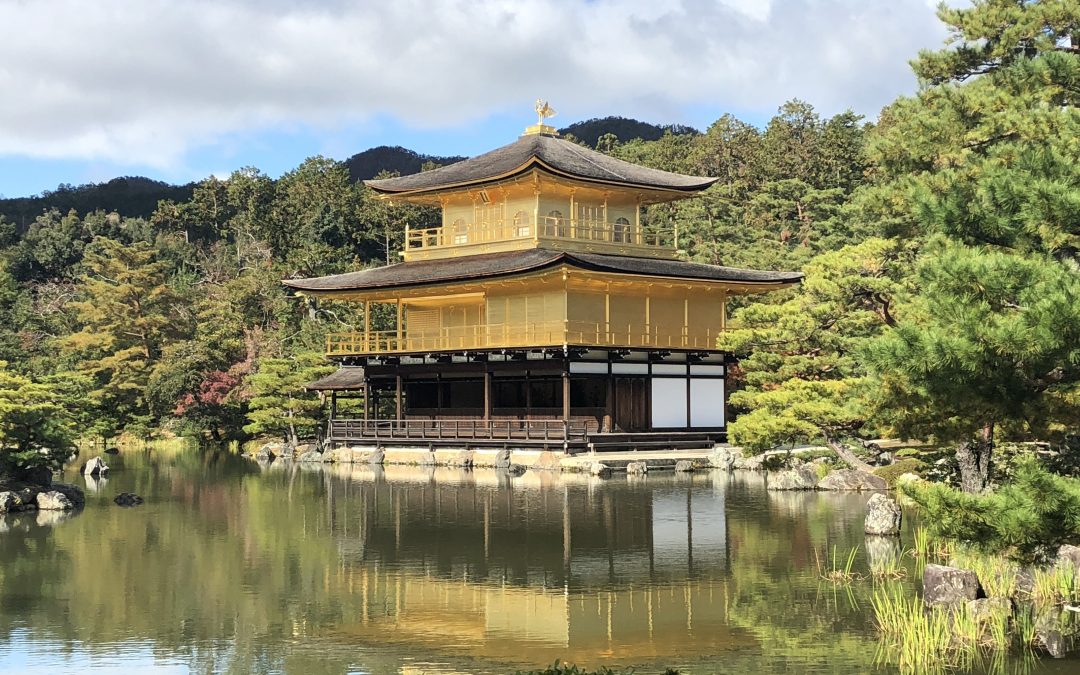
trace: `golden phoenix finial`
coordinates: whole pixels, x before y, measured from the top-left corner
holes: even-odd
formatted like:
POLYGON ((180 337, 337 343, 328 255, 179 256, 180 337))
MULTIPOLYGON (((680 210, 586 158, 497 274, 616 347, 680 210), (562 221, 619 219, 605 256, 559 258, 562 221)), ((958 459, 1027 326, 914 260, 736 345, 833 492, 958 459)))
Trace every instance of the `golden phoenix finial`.
POLYGON ((555 117, 558 113, 550 106, 548 102, 538 98, 535 105, 535 110, 538 115, 538 124, 543 126, 545 118, 555 117))

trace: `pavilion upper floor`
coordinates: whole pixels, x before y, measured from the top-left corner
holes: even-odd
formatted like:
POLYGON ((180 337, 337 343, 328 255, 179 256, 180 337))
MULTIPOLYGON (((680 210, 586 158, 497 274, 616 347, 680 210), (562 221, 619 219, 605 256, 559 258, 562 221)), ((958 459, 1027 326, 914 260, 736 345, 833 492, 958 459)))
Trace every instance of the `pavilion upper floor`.
POLYGON ((333 333, 327 336, 327 354, 337 356, 555 347, 564 346, 715 350, 717 337, 725 329, 727 299, 733 295, 762 292, 797 283, 800 274, 752 271, 672 261, 536 250, 473 256, 463 259, 410 262, 337 276, 285 282, 305 295, 362 304, 361 324, 349 331, 333 333))

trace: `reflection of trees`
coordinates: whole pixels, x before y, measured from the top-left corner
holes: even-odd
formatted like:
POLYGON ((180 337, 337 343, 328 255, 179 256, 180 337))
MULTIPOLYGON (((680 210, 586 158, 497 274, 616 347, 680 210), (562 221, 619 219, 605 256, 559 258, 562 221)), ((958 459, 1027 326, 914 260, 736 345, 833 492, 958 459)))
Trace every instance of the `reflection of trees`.
POLYGON ((780 504, 758 488, 723 476, 651 477, 642 484, 582 477, 506 479, 491 471, 357 467, 309 468, 276 464, 265 469, 223 453, 124 454, 103 491, 78 518, 49 530, 33 527, 0 535, 0 634, 26 624, 45 636, 107 650, 110 643, 133 639, 148 642, 158 655, 183 656, 195 670, 342 672, 359 659, 370 671, 397 670, 402 660, 423 651, 444 660, 471 657, 520 667, 559 657, 575 660, 637 658, 654 664, 680 656, 705 659, 733 648, 783 654, 797 644, 817 654, 860 650, 872 655, 866 609, 854 610, 818 587, 806 547, 859 543, 857 520, 844 516, 846 505, 823 495, 780 504), (140 492, 151 499, 137 510, 102 506, 120 490, 140 492))

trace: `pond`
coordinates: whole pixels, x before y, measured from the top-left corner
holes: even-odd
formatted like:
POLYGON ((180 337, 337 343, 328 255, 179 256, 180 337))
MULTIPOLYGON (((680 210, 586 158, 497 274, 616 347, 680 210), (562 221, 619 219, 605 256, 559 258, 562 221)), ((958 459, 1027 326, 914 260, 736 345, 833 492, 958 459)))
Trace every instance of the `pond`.
MULTIPOLYGON (((0 521, 0 672, 504 673, 547 665, 557 659, 593 668, 634 666, 638 673, 658 673, 670 667, 686 673, 859 672, 888 669, 877 664, 869 578, 841 587, 820 579, 818 560, 859 547, 854 571, 869 569, 862 526, 867 495, 766 492, 763 474, 711 472, 610 478, 530 472, 515 478, 494 470, 282 464, 263 466, 228 453, 191 447, 177 450, 129 449, 107 460, 114 469, 107 480, 88 481, 70 471, 65 479, 87 489, 87 506, 77 515, 17 514, 0 521), (147 504, 129 510, 112 505, 112 497, 125 490, 143 495, 147 504)), ((1080 661, 1042 661, 1038 672, 1076 672, 1080 661)))

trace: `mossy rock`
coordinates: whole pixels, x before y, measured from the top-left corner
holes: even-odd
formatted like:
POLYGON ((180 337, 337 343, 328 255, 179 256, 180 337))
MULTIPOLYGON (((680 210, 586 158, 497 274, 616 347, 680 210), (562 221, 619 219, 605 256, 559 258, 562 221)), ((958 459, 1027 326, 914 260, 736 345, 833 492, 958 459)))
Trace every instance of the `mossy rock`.
POLYGON ((921 476, 928 467, 926 463, 918 459, 910 458, 906 458, 889 465, 877 468, 872 472, 876 475, 886 480, 890 486, 894 486, 898 478, 905 473, 913 473, 921 476))

